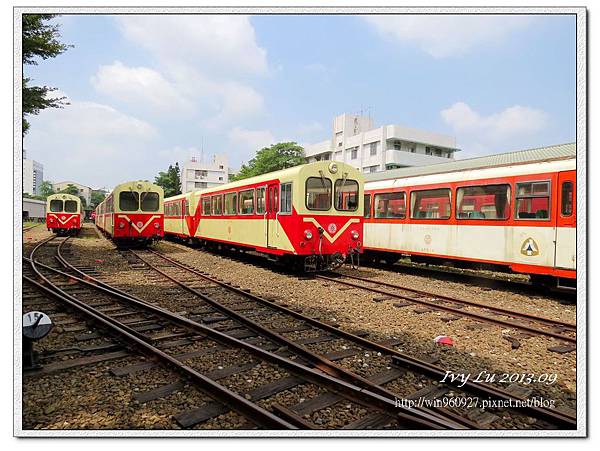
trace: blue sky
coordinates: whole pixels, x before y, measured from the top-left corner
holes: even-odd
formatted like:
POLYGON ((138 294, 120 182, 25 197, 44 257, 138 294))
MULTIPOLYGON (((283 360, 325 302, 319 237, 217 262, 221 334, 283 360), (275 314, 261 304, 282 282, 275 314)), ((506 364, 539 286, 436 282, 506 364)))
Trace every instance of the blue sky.
POLYGON ((68 97, 71 105, 61 110, 46 110, 31 119, 31 130, 24 140, 28 155, 45 165, 45 178, 54 181, 70 179, 99 188, 136 178, 151 179, 170 163, 192 155, 226 153, 235 168, 251 158, 259 147, 285 139, 307 144, 329 139, 334 115, 369 109, 377 125, 396 124, 454 135, 462 151, 457 158, 575 141, 575 18, 571 16, 185 16, 70 16, 59 17, 63 42, 75 45, 61 56, 24 69, 36 84, 55 86, 68 97))

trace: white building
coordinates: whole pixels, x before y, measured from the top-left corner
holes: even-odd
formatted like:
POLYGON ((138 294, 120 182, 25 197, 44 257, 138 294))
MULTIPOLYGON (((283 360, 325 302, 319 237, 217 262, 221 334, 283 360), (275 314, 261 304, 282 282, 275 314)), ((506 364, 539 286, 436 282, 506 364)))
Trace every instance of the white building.
POLYGON ((40 195, 40 187, 43 181, 43 165, 33 160, 26 158, 26 152, 24 149, 23 154, 23 193, 27 193, 31 195, 40 195))
POLYGON ((78 190, 78 195, 84 198, 86 202, 86 207, 89 207, 91 204, 91 196, 93 189, 90 187, 71 181, 62 181, 64 182, 53 183, 53 188, 55 192, 58 192, 65 189, 70 185, 75 186, 78 190))
POLYGON ((208 188, 227 183, 229 180, 230 169, 229 169, 227 157, 223 155, 213 155, 212 159, 208 162, 198 158, 192 157, 181 166, 181 189, 182 193, 208 188))
POLYGON ((343 161, 354 166, 365 173, 375 172, 403 167, 418 166, 446 162, 450 159, 454 159, 454 152, 458 151, 455 138, 451 136, 395 125, 388 125, 375 128, 372 119, 366 116, 343 114, 334 118, 332 139, 305 147, 305 156, 308 162, 327 160, 343 161))

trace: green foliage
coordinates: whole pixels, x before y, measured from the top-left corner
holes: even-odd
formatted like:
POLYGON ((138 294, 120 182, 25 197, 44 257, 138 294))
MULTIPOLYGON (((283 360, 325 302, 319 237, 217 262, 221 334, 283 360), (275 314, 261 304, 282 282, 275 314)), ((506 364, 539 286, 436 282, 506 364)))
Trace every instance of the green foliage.
POLYGON ((170 164, 167 172, 159 172, 159 175, 155 179, 155 183, 163 188, 164 192, 164 197, 171 197, 176 195, 181 194, 181 189, 180 170, 177 162, 174 166, 170 164))
POLYGON ((70 194, 75 196, 79 196, 79 190, 76 186, 72 184, 68 184, 67 187, 57 192, 59 193, 63 193, 70 194))
MULTIPOLYGON (((57 15, 49 14, 23 14, 22 19, 22 41, 23 65, 38 65, 37 58, 44 60, 58 56, 72 46, 59 43, 60 34, 58 25, 50 25, 46 23, 57 15)), ((23 115, 23 135, 29 130, 29 123, 24 116, 31 115, 36 115, 42 110, 48 108, 61 108, 66 105, 65 98, 48 98, 48 93, 57 89, 45 86, 30 86, 31 78, 23 77, 22 95, 23 115)))
POLYGON ((95 208, 98 204, 99 204, 105 199, 105 195, 102 192, 98 191, 92 191, 91 196, 91 207, 95 208))
POLYGON ((52 184, 48 181, 43 181, 40 186, 40 195, 45 198, 44 199, 48 197, 50 195, 54 194, 54 190, 52 184))
POLYGON ((32 195, 28 193, 23 193, 23 198, 33 199, 40 200, 46 200, 46 198, 45 196, 37 195, 32 195))
POLYGON ((267 173, 300 165, 306 162, 303 155, 303 148, 295 142, 282 142, 265 147, 258 151, 255 157, 249 161, 248 165, 242 165, 239 173, 232 177, 232 180, 239 180, 267 173))

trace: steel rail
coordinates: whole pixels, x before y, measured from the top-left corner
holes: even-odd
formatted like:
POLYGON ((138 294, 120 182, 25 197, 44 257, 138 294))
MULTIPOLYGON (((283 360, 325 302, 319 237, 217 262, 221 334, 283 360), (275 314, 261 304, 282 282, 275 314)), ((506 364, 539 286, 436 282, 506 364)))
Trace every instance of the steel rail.
MULTIPOLYGON (((385 412, 398 419, 420 428, 443 429, 464 429, 463 425, 449 419, 440 417, 440 415, 423 412, 397 405, 395 401, 345 381, 333 377, 261 348, 195 322, 176 314, 138 299, 113 287, 107 288, 97 285, 92 282, 35 261, 36 265, 68 278, 92 287, 100 291, 109 293, 129 303, 147 310, 194 332, 226 345, 243 349, 270 363, 280 366, 299 376, 306 381, 322 386, 356 403, 385 412)), ((34 261, 23 257, 27 261, 34 261)), ((109 322, 114 320, 108 318, 109 322)))
POLYGON ((395 289, 407 291, 423 295, 437 298, 446 301, 458 304, 462 304, 470 306, 490 310, 508 316, 531 320, 553 326, 557 326, 576 331, 576 324, 564 322, 559 320, 555 320, 550 318, 538 316, 524 312, 520 312, 489 305, 467 300, 457 298, 445 295, 433 293, 408 287, 362 277, 344 274, 336 274, 334 275, 351 279, 384 286, 395 289))
POLYGON ((283 429, 297 429, 297 427, 221 385, 161 350, 150 344, 139 336, 137 332, 98 310, 93 308, 69 294, 54 284, 38 270, 36 260, 32 257, 29 261, 33 270, 48 286, 44 285, 24 275, 24 279, 33 284, 42 290, 92 318, 110 329, 122 337, 140 347, 144 350, 171 365, 198 384, 200 389, 226 405, 233 410, 240 413, 258 425, 266 428, 283 429))
POLYGON ((543 335, 570 342, 576 343, 577 339, 575 338, 525 325, 515 323, 505 320, 494 318, 478 313, 466 311, 451 307, 441 305, 434 302, 422 300, 399 294, 346 281, 320 275, 315 275, 312 277, 316 278, 376 293, 428 306, 434 309, 448 312, 497 325, 501 325, 512 328, 521 330, 538 335, 543 335))
MULTIPOLYGON (((408 355, 386 346, 337 328, 333 326, 302 314, 242 289, 230 285, 178 261, 165 256, 159 252, 149 249, 148 250, 174 262, 179 267, 225 288, 295 317, 325 330, 334 335, 370 349, 390 355, 396 358, 397 363, 424 373, 438 380, 442 380, 448 371, 440 367, 408 355)), ((512 394, 502 389, 480 382, 474 382, 470 380, 463 385, 458 381, 445 381, 446 384, 500 400, 507 401, 514 400, 524 402, 526 398, 512 394)), ((571 415, 547 408, 527 405, 521 409, 531 413, 533 417, 539 418, 559 425, 571 428, 576 427, 576 418, 571 415)))

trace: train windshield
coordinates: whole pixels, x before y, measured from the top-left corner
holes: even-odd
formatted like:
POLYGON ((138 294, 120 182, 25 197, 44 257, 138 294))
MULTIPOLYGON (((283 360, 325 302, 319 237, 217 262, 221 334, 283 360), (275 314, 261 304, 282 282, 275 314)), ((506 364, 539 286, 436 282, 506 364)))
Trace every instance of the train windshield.
POLYGON ((335 209, 341 211, 356 211, 358 207, 358 202, 359 186, 356 180, 338 179, 335 183, 335 209))
POLYGON ((159 194, 155 192, 142 192, 141 195, 141 210, 147 212, 153 212, 158 211, 159 207, 159 194))
POLYGON ((66 202, 65 200, 64 210, 65 212, 72 213, 76 213, 78 210, 77 206, 77 202, 73 200, 67 200, 66 202))
POLYGON ((53 212, 62 212, 63 208, 63 201, 61 200, 55 199, 50 201, 50 211, 53 212))
POLYGON ((120 210, 125 211, 137 211, 139 208, 139 193, 132 191, 122 191, 119 195, 119 206, 120 210))
POLYGON ((306 205, 307 209, 325 211, 330 209, 332 200, 331 199, 332 183, 330 179, 325 177, 309 177, 306 182, 306 205))

